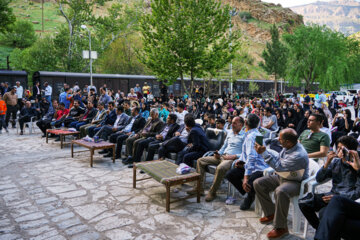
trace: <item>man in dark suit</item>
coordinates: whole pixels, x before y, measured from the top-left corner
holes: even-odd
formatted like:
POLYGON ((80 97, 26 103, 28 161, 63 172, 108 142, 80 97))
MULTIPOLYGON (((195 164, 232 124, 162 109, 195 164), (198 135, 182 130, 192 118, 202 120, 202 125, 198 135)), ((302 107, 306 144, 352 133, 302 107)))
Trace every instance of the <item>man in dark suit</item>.
POLYGON ((20 135, 23 135, 23 130, 25 121, 26 122, 30 122, 32 117, 36 117, 37 115, 36 109, 31 106, 31 102, 29 101, 27 101, 24 106, 20 113, 19 119, 20 131, 21 129, 20 135))
POLYGON ((204 131, 203 130, 200 125, 195 123, 195 120, 193 116, 189 114, 190 115, 186 115, 184 122, 187 130, 189 133, 187 146, 178 154, 178 158, 176 162, 177 164, 184 163, 188 165, 189 166, 193 166, 193 161, 196 160, 201 157, 208 151, 209 151, 210 145, 204 131))
POLYGON ((98 125, 90 127, 88 130, 89 135, 90 137, 94 137, 94 136, 103 126, 108 125, 112 126, 115 123, 117 116, 114 102, 109 102, 108 104, 108 108, 106 114, 107 114, 103 121, 101 121, 98 125))
POLYGON ((40 83, 37 81, 33 87, 33 98, 36 99, 41 100, 41 92, 40 83))
POLYGON ((164 160, 166 156, 170 153, 177 153, 183 150, 187 144, 188 142, 188 136, 189 134, 186 128, 185 124, 181 124, 177 131, 175 132, 175 136, 169 139, 164 141, 161 145, 158 152, 160 160, 164 160))
POLYGON ((89 123, 90 123, 97 113, 97 109, 96 109, 91 101, 90 100, 87 104, 87 107, 84 113, 85 114, 82 114, 78 121, 75 121, 70 124, 70 128, 74 128, 78 130, 79 131, 81 126, 85 125, 89 123))
POLYGON ((174 114, 169 114, 167 118, 167 123, 164 129, 159 134, 152 138, 144 139, 143 141, 139 142, 139 148, 143 147, 145 150, 146 146, 148 149, 148 153, 146 158, 146 162, 154 159, 154 156, 157 149, 159 149, 161 143, 171 139, 179 128, 180 127, 176 122, 178 117, 174 114))
MULTIPOLYGON (((115 158, 119 158, 121 157, 121 153, 122 145, 123 141, 127 139, 129 136, 134 135, 140 132, 140 130, 144 127, 146 122, 144 118, 139 114, 140 110, 139 108, 133 108, 131 113, 132 117, 128 119, 128 124, 121 131, 111 134, 109 139, 111 143, 116 143, 116 149, 115 158)), ((103 157, 112 157, 113 153, 111 149, 108 154, 103 157)))
MULTIPOLYGON (((130 164, 134 162, 139 162, 141 161, 141 157, 145 148, 146 146, 147 148, 148 143, 155 140, 155 136, 156 136, 162 131, 164 127, 164 123, 159 119, 159 112, 157 108, 155 108, 150 111, 151 116, 151 120, 149 120, 139 135, 134 138, 128 138, 127 141, 128 154, 132 156, 128 157, 124 162, 125 164, 130 164), (135 141, 132 140, 135 139, 135 141), (130 142, 133 141, 133 143, 130 142)), ((130 169, 133 165, 129 165, 130 169)))

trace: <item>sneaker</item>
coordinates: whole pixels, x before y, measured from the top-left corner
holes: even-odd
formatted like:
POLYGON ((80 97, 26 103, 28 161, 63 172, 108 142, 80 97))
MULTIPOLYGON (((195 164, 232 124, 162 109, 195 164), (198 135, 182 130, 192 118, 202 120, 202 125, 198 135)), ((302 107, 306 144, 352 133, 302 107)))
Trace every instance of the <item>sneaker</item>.
POLYGON ((20 135, 23 135, 23 131, 22 132, 21 130, 20 135))
POLYGON ((227 206, 228 205, 232 205, 235 204, 236 200, 236 199, 232 197, 228 197, 225 202, 227 206))
POLYGON ((246 210, 250 209, 251 206, 255 198, 255 196, 250 196, 248 195, 243 201, 243 202, 240 207, 241 210, 246 210))

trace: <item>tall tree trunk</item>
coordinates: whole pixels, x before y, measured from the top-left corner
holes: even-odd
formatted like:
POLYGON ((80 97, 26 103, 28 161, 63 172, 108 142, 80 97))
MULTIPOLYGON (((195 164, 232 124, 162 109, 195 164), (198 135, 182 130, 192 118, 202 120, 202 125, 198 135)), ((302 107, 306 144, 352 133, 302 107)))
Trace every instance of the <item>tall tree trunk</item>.
POLYGON ((278 90, 278 83, 276 73, 275 75, 274 86, 275 89, 274 94, 275 99, 276 98, 278 90))

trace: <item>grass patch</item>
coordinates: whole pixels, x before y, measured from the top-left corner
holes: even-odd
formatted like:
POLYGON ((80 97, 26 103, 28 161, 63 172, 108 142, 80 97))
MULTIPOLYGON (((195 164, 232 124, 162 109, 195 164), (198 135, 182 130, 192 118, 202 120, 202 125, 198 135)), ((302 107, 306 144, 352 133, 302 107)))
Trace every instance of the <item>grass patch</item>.
MULTIPOLYGON (((23 19, 27 20, 31 22, 38 22, 38 24, 34 24, 34 28, 37 32, 41 32, 42 28, 42 11, 41 7, 42 7, 41 3, 33 2, 26 2, 19 0, 13 0, 10 5, 13 9, 13 11, 17 18, 23 19)), ((60 16, 60 12, 56 3, 52 2, 44 2, 44 32, 56 32, 61 25, 65 23, 64 17, 60 16)))
POLYGON ((272 26, 272 24, 262 21, 253 18, 251 19, 247 22, 253 24, 259 28, 267 30, 271 30, 270 29, 272 26))
POLYGON ((14 48, 5 46, 0 46, 0 69, 7 69, 7 56, 9 56, 11 52, 12 52, 14 48))

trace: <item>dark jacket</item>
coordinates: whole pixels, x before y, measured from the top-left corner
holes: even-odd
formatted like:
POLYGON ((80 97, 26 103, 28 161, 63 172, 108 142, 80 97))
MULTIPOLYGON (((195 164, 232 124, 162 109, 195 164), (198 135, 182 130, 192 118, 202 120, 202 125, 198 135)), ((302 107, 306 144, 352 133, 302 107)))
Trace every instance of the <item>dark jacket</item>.
POLYGON ((204 131, 203 130, 200 125, 196 124, 191 130, 188 137, 188 143, 192 143, 193 146, 189 149, 189 152, 201 152, 205 153, 206 152, 210 149, 209 147, 210 145, 204 131))
POLYGON ((111 111, 104 119, 100 124, 103 126, 106 125, 113 125, 115 123, 117 116, 116 111, 115 109, 111 111))
MULTIPOLYGON (((162 140, 164 141, 168 140, 172 138, 179 128, 180 126, 176 123, 175 123, 171 125, 170 128, 167 133, 165 137, 166 138, 162 140)), ((166 126, 165 124, 165 126, 162 131, 163 131, 166 126)), ((161 135, 161 132, 160 133, 161 135)))
POLYGON ((49 120, 51 121, 54 117, 56 111, 55 110, 51 105, 48 109, 47 113, 44 115, 42 119, 45 120, 49 120))
POLYGON ((41 93, 41 88, 36 86, 35 84, 33 87, 33 98, 36 99, 36 98, 39 99, 41 98, 41 93), (39 92, 40 94, 36 94, 38 93, 38 88, 39 90, 39 92))
MULTIPOLYGON (((136 133, 140 132, 140 130, 142 130, 145 125, 146 121, 145 118, 144 118, 139 115, 135 117, 136 119, 133 124, 131 130, 131 132, 135 132, 136 133)), ((130 118, 129 121, 130 124, 132 118, 130 118)))
POLYGON ((141 131, 145 130, 151 123, 151 126, 149 132, 145 133, 144 136, 145 137, 153 137, 161 132, 164 126, 164 124, 159 118, 153 121, 150 119, 148 120, 141 131))
POLYGON ((84 116, 86 115, 88 116, 84 119, 82 119, 86 121, 86 123, 91 123, 92 119, 96 116, 97 112, 97 109, 93 107, 91 110, 87 109, 86 110, 84 114, 84 116))
POLYGON ((20 113, 21 118, 22 117, 26 116, 33 117, 37 116, 37 112, 35 108, 32 107, 28 108, 24 107, 24 109, 23 107, 20 113))

